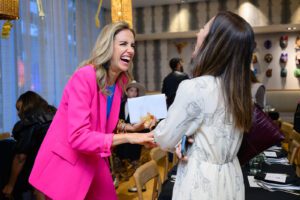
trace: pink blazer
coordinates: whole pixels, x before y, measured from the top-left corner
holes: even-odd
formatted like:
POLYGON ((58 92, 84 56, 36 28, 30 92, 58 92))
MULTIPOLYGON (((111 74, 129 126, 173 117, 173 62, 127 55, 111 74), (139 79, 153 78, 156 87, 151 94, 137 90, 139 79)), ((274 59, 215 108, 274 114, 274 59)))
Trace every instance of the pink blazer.
POLYGON ((95 173, 95 170, 101 170, 102 183, 99 187, 101 199, 112 200, 117 199, 110 172, 107 158, 111 155, 111 148, 113 136, 113 131, 116 126, 118 120, 122 91, 120 84, 116 85, 112 106, 109 118, 106 121, 106 109, 107 103, 106 96, 99 91, 97 86, 95 69, 91 65, 81 68, 76 71, 67 84, 63 94, 61 102, 51 125, 37 155, 29 180, 32 185, 52 199, 59 200, 71 199, 74 200, 84 200, 95 173))

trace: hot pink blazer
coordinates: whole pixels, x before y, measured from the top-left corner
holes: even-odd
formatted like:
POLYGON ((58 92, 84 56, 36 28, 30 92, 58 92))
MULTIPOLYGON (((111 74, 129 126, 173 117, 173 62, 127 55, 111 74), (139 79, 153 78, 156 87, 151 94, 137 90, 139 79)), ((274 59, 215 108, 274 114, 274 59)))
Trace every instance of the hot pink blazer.
POLYGON ((52 199, 59 200, 64 200, 68 199, 77 200, 84 200, 95 173, 95 170, 101 171, 102 182, 99 186, 99 190, 101 199, 110 200, 117 199, 110 172, 107 158, 111 155, 111 150, 113 135, 113 131, 116 126, 118 120, 122 91, 121 87, 117 82, 111 110, 108 120, 106 120, 106 109, 107 103, 106 96, 99 91, 96 81, 96 75, 94 67, 90 65, 82 68, 76 71, 67 84, 64 90, 61 102, 51 125, 37 155, 29 180, 32 185, 52 199))

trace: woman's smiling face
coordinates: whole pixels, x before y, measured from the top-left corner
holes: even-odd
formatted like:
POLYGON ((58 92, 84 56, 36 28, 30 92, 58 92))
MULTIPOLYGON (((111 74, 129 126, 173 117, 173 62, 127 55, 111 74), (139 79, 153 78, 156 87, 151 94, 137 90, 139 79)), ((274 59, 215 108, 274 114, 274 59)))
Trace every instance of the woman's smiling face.
POLYGON ((110 69, 118 74, 122 72, 124 72, 128 70, 133 58, 135 52, 134 48, 135 46, 135 41, 133 33, 128 29, 124 29, 115 35, 115 36, 113 44, 113 55, 110 61, 110 69))

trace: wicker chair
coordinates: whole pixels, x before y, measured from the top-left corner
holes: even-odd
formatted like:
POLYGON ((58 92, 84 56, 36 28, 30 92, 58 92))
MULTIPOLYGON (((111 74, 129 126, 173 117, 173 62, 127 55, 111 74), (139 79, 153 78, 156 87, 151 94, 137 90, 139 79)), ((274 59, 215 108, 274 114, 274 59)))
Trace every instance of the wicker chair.
POLYGON ((281 130, 285 137, 286 138, 282 141, 281 145, 282 143, 282 148, 286 151, 288 152, 290 140, 290 135, 292 134, 293 130, 293 124, 286 122, 282 122, 281 125, 281 130))

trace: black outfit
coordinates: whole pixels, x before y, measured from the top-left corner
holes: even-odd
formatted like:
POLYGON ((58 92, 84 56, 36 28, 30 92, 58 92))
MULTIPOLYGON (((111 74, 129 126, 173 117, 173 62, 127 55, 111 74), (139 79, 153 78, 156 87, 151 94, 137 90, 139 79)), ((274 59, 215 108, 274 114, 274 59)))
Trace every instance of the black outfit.
MULTIPOLYGON (((167 108, 169 108, 173 102, 175 98, 176 94, 176 92, 180 83, 184 80, 189 79, 188 75, 183 72, 177 71, 173 71, 167 75, 164 79, 163 81, 162 92, 163 93, 165 94, 167 98, 166 100, 167 104, 167 108)), ((173 154, 172 153, 168 153, 168 158, 169 162, 172 162, 173 158, 173 154)))
POLYGON ((11 138, 7 138, 7 139, 0 140, 0 200, 5 198, 2 196, 2 191, 5 185, 8 183, 11 170, 11 166, 14 155, 14 150, 16 143, 16 141, 15 140, 11 138))
MULTIPOLYGON (((116 153, 117 157, 121 160, 127 159, 131 161, 134 161, 139 160, 141 154, 141 150, 142 146, 138 144, 134 144, 124 143, 125 144, 121 144, 116 147, 116 153)), ((127 101, 123 101, 121 104, 120 110, 119 119, 123 119, 125 122, 126 123, 130 123, 130 121, 129 114, 125 120, 125 105, 127 101)))
POLYGON ((176 92, 180 83, 184 80, 189 79, 188 75, 182 72, 177 71, 173 71, 165 77, 163 81, 162 92, 163 93, 166 95, 167 99, 167 107, 169 108, 170 106, 173 102, 175 98, 176 94, 176 92))
POLYGON ((17 195, 21 195, 24 192, 28 191, 33 190, 32 186, 28 183, 28 179, 33 166, 36 155, 50 125, 54 116, 54 112, 50 112, 48 113, 44 113, 36 114, 29 116, 24 119, 17 122, 14 127, 12 132, 15 139, 17 143, 16 143, 14 155, 19 154, 25 154, 27 157, 23 167, 18 177, 14 190, 15 199, 21 199, 22 197, 17 195))

